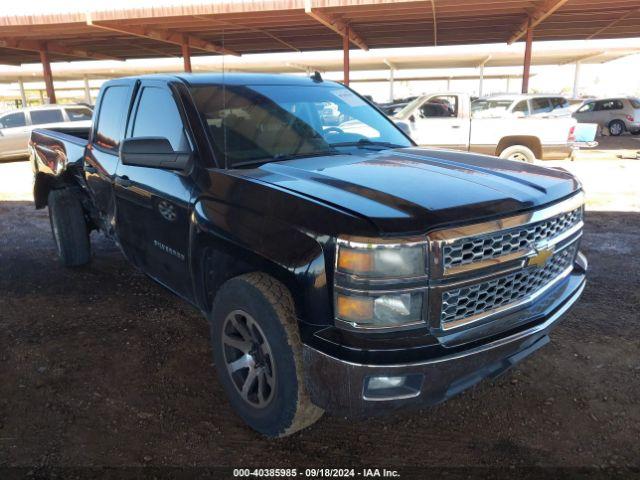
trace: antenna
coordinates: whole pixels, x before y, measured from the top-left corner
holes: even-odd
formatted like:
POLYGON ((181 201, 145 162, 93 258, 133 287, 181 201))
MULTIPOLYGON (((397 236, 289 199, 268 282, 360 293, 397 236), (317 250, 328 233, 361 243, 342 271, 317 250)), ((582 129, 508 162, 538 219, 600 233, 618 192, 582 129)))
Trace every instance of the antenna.
MULTIPOLYGON (((222 53, 222 116, 221 123, 222 121, 223 138, 223 143, 224 165, 225 169, 229 168, 228 167, 228 157, 227 136, 226 113, 226 91, 225 68, 225 55, 226 54, 222 53)), ((225 30, 223 26, 222 33, 222 41, 223 53, 225 46, 225 30)))
POLYGON ((315 83, 319 83, 323 82, 323 80, 319 71, 316 70, 312 76, 310 77, 315 83))

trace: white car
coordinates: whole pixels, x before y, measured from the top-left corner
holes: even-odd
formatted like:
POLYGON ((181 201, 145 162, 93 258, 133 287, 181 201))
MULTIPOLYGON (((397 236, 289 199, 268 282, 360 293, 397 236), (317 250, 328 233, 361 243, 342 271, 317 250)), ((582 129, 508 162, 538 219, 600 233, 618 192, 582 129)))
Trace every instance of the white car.
POLYGON ((93 112, 91 108, 83 105, 53 105, 32 107, 0 113, 0 161, 27 158, 29 155, 28 144, 31 132, 34 128, 47 128, 56 127, 73 122, 84 122, 84 124, 77 123, 78 126, 89 126, 93 112))
POLYGON ((571 104, 565 97, 557 95, 527 94, 509 94, 507 95, 496 95, 480 98, 472 102, 471 107, 472 114, 474 118, 488 118, 510 116, 520 117, 539 116, 557 116, 570 115, 571 104))

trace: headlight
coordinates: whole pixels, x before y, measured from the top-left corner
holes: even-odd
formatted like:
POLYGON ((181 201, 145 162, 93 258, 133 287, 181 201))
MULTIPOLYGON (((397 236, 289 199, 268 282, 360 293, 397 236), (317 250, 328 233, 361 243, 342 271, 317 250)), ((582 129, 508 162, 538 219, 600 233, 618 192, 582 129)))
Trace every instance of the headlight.
POLYGON ((420 323, 422 319, 422 309, 423 293, 391 293, 362 295, 343 292, 337 292, 336 297, 336 310, 337 318, 357 328, 382 328, 397 327, 420 323))
POLYGON ((427 283, 427 243, 424 238, 412 239, 370 239, 349 237, 339 238, 336 256, 336 276, 335 311, 336 319, 351 328, 374 329, 405 327, 411 325, 417 325, 423 322, 423 305, 427 283))
POLYGON ((412 277, 425 275, 426 269, 425 247, 423 243, 366 243, 362 241, 356 241, 339 239, 337 266, 338 271, 363 277, 385 278, 394 277, 412 277))

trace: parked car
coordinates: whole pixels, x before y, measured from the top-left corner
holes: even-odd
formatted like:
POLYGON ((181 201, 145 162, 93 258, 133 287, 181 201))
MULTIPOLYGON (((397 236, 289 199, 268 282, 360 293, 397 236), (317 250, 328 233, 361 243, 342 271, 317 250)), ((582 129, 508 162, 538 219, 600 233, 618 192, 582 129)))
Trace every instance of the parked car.
POLYGON ((35 127, 52 127, 61 125, 67 122, 85 122, 89 126, 92 115, 92 109, 83 105, 51 105, 45 106, 32 107, 0 113, 0 161, 27 158, 29 154, 28 145, 31 132, 35 127))
POLYGON ((471 111, 475 118, 479 118, 512 116, 521 117, 559 115, 569 115, 571 105, 568 99, 564 97, 556 95, 555 96, 540 94, 508 94, 506 95, 496 95, 480 98, 472 101, 471 111))
POLYGON ((355 418, 417 404, 439 404, 487 377, 497 376, 547 343, 549 333, 580 295, 585 285, 586 259, 578 250, 583 226, 583 194, 580 182, 567 172, 466 153, 420 149, 391 120, 350 89, 337 83, 293 76, 229 74, 138 76, 108 81, 101 87, 93 126, 82 129, 35 129, 31 138, 35 207, 48 207, 57 252, 63 265, 76 266, 90 261, 89 231, 99 230, 116 241, 126 257, 141 270, 199 309, 210 322, 215 367, 233 408, 251 427, 270 437, 288 435, 315 422, 325 410, 355 418), (324 103, 335 103, 354 131, 323 123, 324 103), (369 136, 355 132, 357 124, 366 126, 369 136))
POLYGON ((581 122, 589 122, 596 123, 602 127, 607 127, 611 135, 618 136, 627 131, 635 135, 640 134, 640 99, 633 97, 620 97, 616 98, 593 100, 586 101, 572 116, 581 122))
MULTIPOLYGON (((563 159, 572 155, 576 121, 569 116, 547 117, 532 115, 531 107, 538 105, 539 97, 514 95, 480 99, 472 103, 468 94, 460 93, 438 93, 418 97, 393 117, 419 145, 440 147, 481 153, 498 156, 502 158, 532 162, 536 159, 563 159), (515 112, 521 112, 523 118, 516 118, 515 112)), ((544 102, 550 106, 552 101, 545 97, 544 102)))

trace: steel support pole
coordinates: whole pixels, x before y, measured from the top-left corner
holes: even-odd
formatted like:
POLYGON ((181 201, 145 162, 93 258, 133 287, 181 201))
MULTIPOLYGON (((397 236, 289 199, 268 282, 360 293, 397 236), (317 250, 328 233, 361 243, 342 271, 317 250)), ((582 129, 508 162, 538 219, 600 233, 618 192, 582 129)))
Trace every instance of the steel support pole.
POLYGON ((573 91, 573 98, 578 98, 579 81, 580 73, 580 65, 581 65, 579 61, 578 60, 575 64, 574 76, 573 91))
POLYGON ((523 70, 522 89, 522 93, 528 93, 529 89, 529 83, 531 60, 532 52, 533 30, 531 23, 531 19, 529 19, 528 24, 526 35, 526 41, 524 61, 523 70))
POLYGON ((389 101, 392 102, 394 101, 394 69, 390 67, 389 74, 389 101))
POLYGON ((23 108, 27 107, 28 105, 26 94, 23 81, 22 78, 19 78, 18 81, 20 92, 21 99, 23 108))
POLYGON ((483 95, 483 89, 484 69, 484 64, 480 66, 479 79, 479 97, 482 97, 483 95))
POLYGON ((343 83, 345 86, 349 86, 350 74, 350 66, 349 49, 350 45, 349 36, 349 26, 347 25, 344 32, 343 37, 343 83))
POLYGON ((46 44, 42 44, 39 52, 42 65, 43 69, 43 73, 47 96, 49 104, 53 104, 57 103, 55 93, 51 68, 48 52, 46 48, 46 44))
POLYGON ((183 36, 183 40, 181 46, 184 65, 184 71, 188 73, 192 73, 191 56, 190 45, 186 36, 183 36))
POLYGON ((86 104, 91 105, 92 103, 91 93, 90 88, 88 77, 86 74, 83 79, 84 81, 84 100, 86 104))

